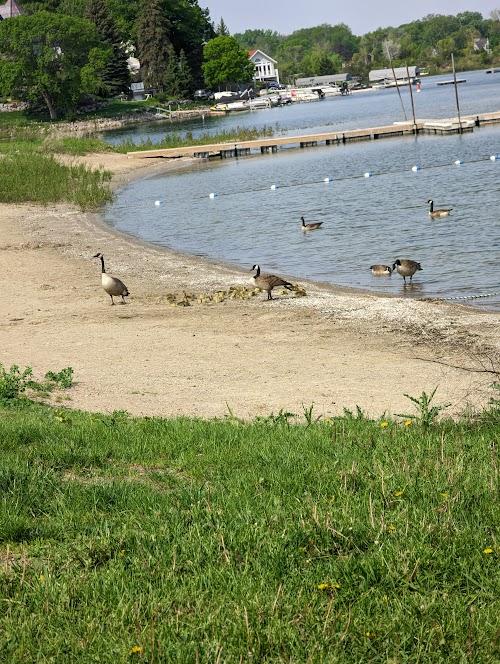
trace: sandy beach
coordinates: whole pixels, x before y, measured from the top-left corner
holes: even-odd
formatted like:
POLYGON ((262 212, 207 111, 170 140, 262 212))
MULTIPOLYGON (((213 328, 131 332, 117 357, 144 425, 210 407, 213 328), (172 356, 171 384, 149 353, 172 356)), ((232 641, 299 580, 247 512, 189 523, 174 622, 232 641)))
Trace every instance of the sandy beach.
MULTIPOLYGON (((282 409, 296 413, 313 403, 317 414, 333 415, 358 406, 373 416, 412 411, 404 393, 415 395, 437 388, 436 401, 453 403, 450 413, 484 405, 492 394, 491 385, 500 366, 499 314, 438 302, 379 296, 296 281, 306 288, 307 297, 276 294, 276 300, 267 303, 264 293, 252 298, 178 306, 170 304, 168 295, 207 294, 236 285, 248 285, 250 273, 148 245, 106 227, 98 214, 86 214, 71 206, 0 205, 0 247, 2 283, 0 294, 0 363, 33 366, 36 375, 71 365, 75 372, 75 385, 65 406, 100 411, 125 410, 133 414, 175 416, 221 417, 231 412, 240 417, 264 416, 282 409), (100 284, 100 265, 92 257, 98 250, 104 254, 108 271, 124 280, 132 294, 128 306, 113 306, 100 284)), ((113 187, 123 186, 128 180, 157 171, 183 167, 181 162, 128 160, 124 155, 104 154, 82 157, 78 161, 113 171, 113 187)))

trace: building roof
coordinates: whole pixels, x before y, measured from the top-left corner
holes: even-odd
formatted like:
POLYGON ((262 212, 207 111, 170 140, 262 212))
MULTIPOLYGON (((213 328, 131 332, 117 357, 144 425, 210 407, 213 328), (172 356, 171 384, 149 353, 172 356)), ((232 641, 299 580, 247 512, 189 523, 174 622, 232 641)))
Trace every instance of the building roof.
POLYGON ((276 64, 278 62, 266 54, 262 51, 258 49, 254 49, 249 51, 248 54, 249 59, 253 61, 255 55, 259 54, 265 59, 276 64))
POLYGON ((298 78, 296 81, 296 85, 299 87, 307 87, 321 85, 336 84, 341 82, 348 81, 352 78, 350 73, 343 73, 339 74, 334 74, 303 78, 298 78))
POLYGON ((0 18, 5 19, 17 16, 22 13, 21 8, 18 3, 14 0, 8 0, 5 3, 0 5, 0 18))
MULTIPOLYGON (((373 82, 376 81, 382 81, 386 79, 390 80, 394 80, 393 72, 391 68, 387 68, 385 69, 373 70, 369 72, 369 81, 373 82)), ((396 76, 396 79, 407 79, 407 72, 406 67, 395 67, 394 72, 396 76)), ((408 68, 410 77, 414 77, 419 75, 420 71, 418 67, 414 66, 409 66, 408 68)))

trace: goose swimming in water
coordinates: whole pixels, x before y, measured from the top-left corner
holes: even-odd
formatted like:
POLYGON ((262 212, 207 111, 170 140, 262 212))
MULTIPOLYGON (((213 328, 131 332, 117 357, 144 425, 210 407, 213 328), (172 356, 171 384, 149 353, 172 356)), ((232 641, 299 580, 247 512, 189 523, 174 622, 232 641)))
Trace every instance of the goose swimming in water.
POLYGON ((301 220, 301 227, 304 232, 315 230, 319 229, 322 226, 323 222, 316 222, 306 223, 304 218, 302 215, 301 220))
POLYGON ((370 269, 372 273, 372 275, 377 276, 390 276, 392 273, 392 268, 387 265, 378 264, 370 266, 370 269))
POLYGON ((255 275, 252 278, 253 284, 262 290, 267 292, 267 300, 272 300, 271 290, 279 285, 289 290, 293 290, 293 285, 289 282, 277 276, 269 274, 261 274, 260 266, 256 263, 251 269, 256 271, 255 275))
POLYGON ((121 296, 122 300, 122 304, 126 304, 125 297, 130 295, 128 289, 123 282, 119 279, 106 273, 103 254, 99 252, 92 258, 100 258, 101 264, 101 280, 102 286, 105 291, 111 298, 111 304, 114 305, 113 296, 121 296))
POLYGON ((453 208, 448 208, 434 209, 434 204, 432 199, 428 199, 429 209, 429 215, 432 219, 443 218, 449 216, 453 208))

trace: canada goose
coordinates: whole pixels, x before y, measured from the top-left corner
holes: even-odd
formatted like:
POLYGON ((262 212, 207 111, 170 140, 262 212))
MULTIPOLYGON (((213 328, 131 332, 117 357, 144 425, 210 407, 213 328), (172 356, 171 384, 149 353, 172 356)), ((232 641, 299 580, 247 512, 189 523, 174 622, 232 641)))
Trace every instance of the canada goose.
POLYGON ((121 296, 122 300, 122 304, 126 304, 124 297, 129 296, 129 292, 126 286, 121 280, 106 273, 104 261, 104 257, 102 253, 98 253, 92 257, 95 258, 100 258, 102 274, 101 275, 101 280, 102 286, 105 291, 111 298, 112 305, 115 304, 112 296, 121 296))
POLYGON ((429 205, 429 216, 433 219, 439 218, 443 218, 449 216, 453 208, 446 208, 438 209, 434 210, 434 204, 432 199, 430 199, 427 201, 429 205))
POLYGON ((315 230, 319 229, 322 226, 323 222, 321 222, 305 223, 305 220, 303 216, 301 218, 301 227, 304 232, 315 230))
POLYGON ((397 259, 393 265, 392 270, 396 270, 404 278, 404 282, 406 285, 406 277, 410 277, 410 283, 412 283, 412 278, 416 271, 422 270, 421 264, 413 260, 405 259, 401 260, 397 259))
POLYGON ((369 266, 373 276, 390 276, 392 272, 392 268, 389 266, 380 264, 376 264, 376 265, 369 266))
POLYGON ((281 286, 289 290, 293 290, 293 285, 290 283, 277 276, 268 274, 261 274, 260 266, 257 264, 252 267, 252 270, 256 270, 256 272, 252 279, 255 286, 267 292, 267 300, 273 300, 271 293, 274 287, 281 286))

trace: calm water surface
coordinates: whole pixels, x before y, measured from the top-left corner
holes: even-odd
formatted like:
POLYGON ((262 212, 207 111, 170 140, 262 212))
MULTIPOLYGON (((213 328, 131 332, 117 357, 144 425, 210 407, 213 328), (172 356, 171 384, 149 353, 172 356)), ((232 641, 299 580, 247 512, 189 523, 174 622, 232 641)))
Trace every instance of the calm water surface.
MULTIPOLYGON (((114 145, 126 139, 138 142, 148 139, 159 141, 168 133, 173 131, 183 134, 190 132, 195 136, 202 134, 211 134, 240 127, 272 127, 276 132, 286 134, 304 134, 384 125, 405 119, 396 89, 364 91, 344 97, 339 96, 312 103, 300 103, 281 108, 265 109, 179 123, 166 122, 127 128, 114 132, 106 132, 103 138, 114 145)), ((465 78, 467 82, 458 86, 462 114, 468 114, 495 111, 500 108, 500 73, 487 75, 484 71, 461 72, 457 78, 465 78)), ((417 118, 434 118, 456 116, 455 95, 453 86, 437 86, 437 81, 450 80, 450 75, 423 77, 422 90, 419 94, 413 91, 417 118)), ((407 118, 412 119, 411 104, 408 88, 403 88, 402 96, 407 118)))
MULTIPOLYGON (((500 291, 500 159, 491 162, 490 155, 500 153, 500 127, 481 128, 468 135, 407 137, 300 150, 283 150, 277 154, 201 163, 180 172, 136 181, 117 193, 116 201, 105 211, 106 220, 116 228, 154 243, 203 257, 220 260, 250 269, 254 263, 260 263, 263 269, 309 279, 412 297, 452 297, 500 291), (398 257, 420 260, 424 270, 416 275, 414 288, 403 289, 402 277, 374 278, 368 267, 374 263, 390 264, 398 257), (426 201, 433 197, 436 207, 453 206, 451 218, 430 221, 426 201), (305 236, 298 227, 301 214, 309 221, 322 220, 324 228, 305 236), (417 172, 410 170, 416 163, 423 168, 417 172), (453 164, 457 158, 464 162, 460 167, 453 164), (218 194, 213 200, 209 198, 210 191, 218 194), (161 200, 161 207, 155 207, 154 200, 161 200), (362 177, 369 170, 374 177, 362 177)), ((500 296, 470 302, 478 306, 500 309, 500 296)), ((306 108, 321 104, 302 104, 306 108)))

